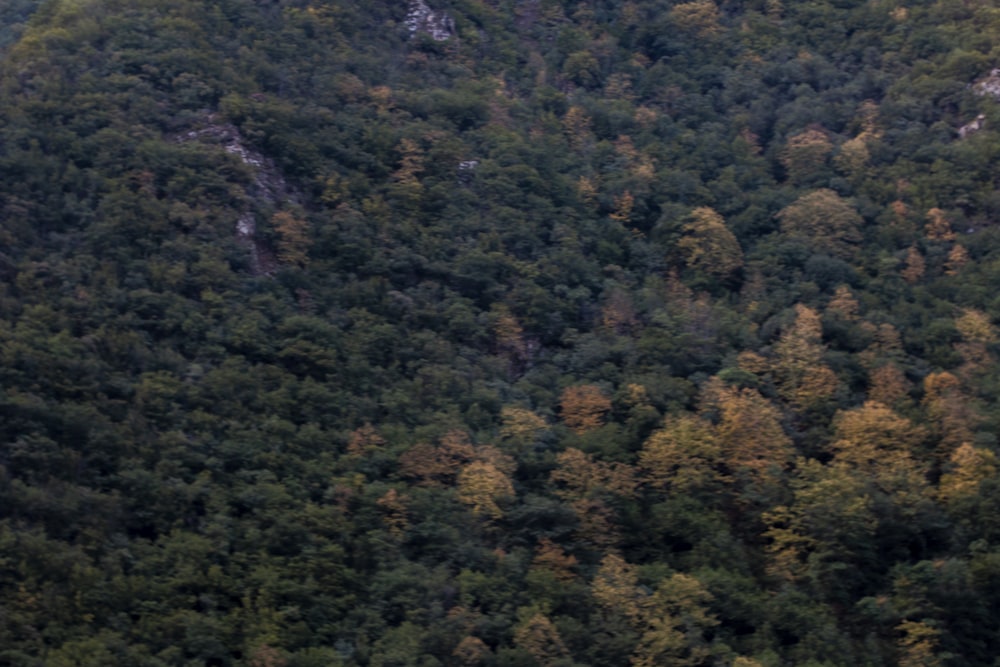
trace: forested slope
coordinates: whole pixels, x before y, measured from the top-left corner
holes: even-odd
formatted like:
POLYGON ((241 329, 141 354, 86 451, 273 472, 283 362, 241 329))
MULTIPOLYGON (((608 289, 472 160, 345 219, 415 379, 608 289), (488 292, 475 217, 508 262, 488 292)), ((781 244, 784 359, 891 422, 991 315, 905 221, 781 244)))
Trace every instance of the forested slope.
POLYGON ((15 665, 453 666, 466 665, 993 665, 1000 650, 1000 464, 997 459, 1000 206, 995 163, 1000 155, 1000 13, 991 1, 613 2, 202 0, 46 0, 3 3, 0 22, 0 663, 15 665))

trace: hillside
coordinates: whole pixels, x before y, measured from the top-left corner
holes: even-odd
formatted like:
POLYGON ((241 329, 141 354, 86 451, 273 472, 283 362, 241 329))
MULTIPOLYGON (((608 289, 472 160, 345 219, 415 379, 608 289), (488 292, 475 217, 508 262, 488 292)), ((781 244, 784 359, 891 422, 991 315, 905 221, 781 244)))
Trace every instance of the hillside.
POLYGON ((0 663, 21 666, 616 666, 991 666, 1000 654, 1000 337, 1000 192, 1000 14, 990 1, 601 1, 7 0, 0 18, 0 663))

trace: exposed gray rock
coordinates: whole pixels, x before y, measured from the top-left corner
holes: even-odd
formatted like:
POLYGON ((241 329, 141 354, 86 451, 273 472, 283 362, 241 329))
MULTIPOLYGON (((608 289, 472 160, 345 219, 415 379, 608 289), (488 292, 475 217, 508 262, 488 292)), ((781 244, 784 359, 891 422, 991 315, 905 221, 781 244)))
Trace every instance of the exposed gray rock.
POLYGON ((981 96, 989 96, 1000 101, 1000 68, 994 68, 988 76, 973 84, 972 87, 974 93, 981 96))
POLYGON ((194 141, 221 146, 224 151, 237 157, 244 164, 251 168, 254 178, 245 190, 247 206, 237 217, 235 232, 237 240, 248 248, 251 256, 251 265, 254 275, 270 275, 277 269, 277 262, 273 252, 258 237, 255 217, 252 207, 254 203, 264 204, 264 208, 275 208, 286 202, 298 202, 299 198, 286 181, 274 162, 248 145, 237 127, 231 124, 219 122, 214 115, 209 115, 203 127, 186 132, 176 139, 181 142, 194 141))
POLYGON ((986 117, 984 114, 979 114, 973 121, 959 128, 958 131, 959 138, 965 138, 984 128, 986 117))
POLYGON ((456 30, 454 19, 444 12, 437 12, 431 9, 425 0, 409 0, 409 7, 405 22, 409 31, 411 38, 419 34, 426 34, 436 41, 445 41, 455 34, 456 30))

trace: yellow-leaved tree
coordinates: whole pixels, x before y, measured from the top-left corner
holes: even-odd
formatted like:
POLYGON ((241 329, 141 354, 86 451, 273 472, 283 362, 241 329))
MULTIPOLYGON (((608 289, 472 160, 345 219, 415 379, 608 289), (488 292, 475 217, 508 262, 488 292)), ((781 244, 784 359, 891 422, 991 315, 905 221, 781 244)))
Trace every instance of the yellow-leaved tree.
POLYGON ((800 409, 813 407, 830 398, 836 390, 838 382, 837 377, 823 361, 825 347, 822 342, 822 328, 819 316, 814 310, 802 304, 797 304, 795 322, 783 331, 775 347, 776 358, 774 368, 780 395, 800 409))
POLYGON ((996 455, 992 450, 974 447, 968 443, 963 443, 952 454, 938 485, 938 497, 947 505, 972 497, 979 493, 979 487, 982 482, 997 475, 1000 464, 996 455))
POLYGON ((488 645, 478 637, 466 635, 459 643, 452 652, 452 655, 461 667, 474 667, 484 664, 492 653, 488 645))
POLYGON ((723 32, 723 28, 720 23, 720 14, 717 4, 711 0, 695 0, 674 5, 671 9, 669 15, 672 22, 682 30, 693 32, 700 38, 715 38, 723 32))
POLYGON ((958 372, 969 384, 973 383, 995 366, 995 359, 989 348, 998 341, 997 330, 986 313, 976 309, 965 308, 955 322, 956 328, 962 336, 962 341, 955 345, 956 351, 962 356, 964 363, 958 372))
POLYGON ((954 375, 946 371, 928 374, 923 381, 924 395, 921 403, 927 415, 932 439, 937 443, 938 450, 944 457, 963 443, 972 441, 974 437, 974 429, 984 420, 976 408, 975 402, 962 388, 961 381, 954 375))
POLYGON ((727 227, 722 216, 710 207, 698 207, 691 211, 687 221, 682 228, 682 236, 678 243, 688 268, 697 273, 719 278, 725 278, 743 266, 743 254, 737 239, 727 227))
POLYGON ((653 433, 645 442, 639 455, 639 463, 643 480, 652 487, 661 490, 671 489, 680 495, 690 495, 697 491, 709 491, 715 487, 719 480, 718 466, 721 455, 721 447, 713 426, 709 421, 692 414, 683 414, 666 418, 661 429, 653 433))
POLYGON ((517 450, 523 449, 534 443, 538 436, 549 429, 547 422, 540 416, 529 409, 516 406, 504 406, 501 410, 501 421, 500 436, 505 443, 509 443, 517 450))
POLYGON ((514 488, 508 474, 494 462, 482 460, 476 460, 463 467, 457 478, 458 496, 459 500, 470 507, 474 514, 481 515, 493 520, 500 519, 504 513, 500 506, 500 502, 514 497, 514 488))
POLYGON ((543 667, 547 667, 556 663, 568 656, 569 652, 557 629, 548 617, 541 612, 537 612, 518 626, 515 630, 514 637, 514 644, 528 653, 543 667))
POLYGON ((623 619, 639 638, 629 661, 636 667, 657 667, 661 665, 700 665, 710 657, 711 648, 705 634, 719 622, 707 609, 713 597, 700 581, 693 576, 677 573, 661 580, 653 592, 639 585, 636 568, 617 554, 608 554, 602 559, 600 567, 591 584, 591 593, 600 609, 611 618, 623 619))
POLYGON ((698 579, 686 574, 676 573, 660 582, 648 605, 645 628, 629 662, 635 667, 659 667, 663 665, 692 666, 706 664, 713 652, 706 634, 720 622, 708 609, 713 597, 698 579))
POLYGON ((309 226, 307 220, 288 211, 279 211, 272 216, 271 221, 278 236, 278 259, 283 263, 304 266, 308 263, 308 252, 312 243, 309 237, 309 226))
POLYGON ((911 459, 913 450, 927 435, 923 429, 884 405, 874 401, 866 401, 862 406, 848 410, 840 410, 833 419, 835 460, 846 463, 858 470, 865 472, 886 471, 911 459))
POLYGON ((705 413, 718 415, 715 432, 721 451, 721 460, 729 470, 730 476, 748 475, 758 481, 770 481, 792 461, 792 441, 785 433, 781 425, 781 415, 777 408, 755 389, 726 386, 717 377, 707 382, 702 392, 702 408, 705 413))

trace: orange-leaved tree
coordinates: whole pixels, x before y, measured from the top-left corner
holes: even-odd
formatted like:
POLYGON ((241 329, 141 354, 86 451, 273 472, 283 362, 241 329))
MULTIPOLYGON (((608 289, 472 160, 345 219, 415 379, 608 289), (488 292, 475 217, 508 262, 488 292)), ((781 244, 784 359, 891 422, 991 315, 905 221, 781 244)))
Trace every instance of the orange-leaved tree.
POLYGON ((581 434, 597 428, 603 424, 605 415, 610 411, 612 406, 611 401, 598 386, 589 384, 568 387, 562 392, 560 402, 560 414, 563 422, 576 433, 581 434))

